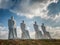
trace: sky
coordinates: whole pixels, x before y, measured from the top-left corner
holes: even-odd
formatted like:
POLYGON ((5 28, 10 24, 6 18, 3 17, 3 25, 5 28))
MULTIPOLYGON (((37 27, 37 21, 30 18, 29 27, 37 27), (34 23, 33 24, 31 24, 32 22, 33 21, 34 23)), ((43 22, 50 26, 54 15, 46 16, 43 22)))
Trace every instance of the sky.
POLYGON ((21 36, 21 33, 20 24, 22 21, 23 19, 25 21, 26 27, 26 28, 29 32, 31 37, 34 38, 34 34, 35 32, 33 26, 35 20, 39 26, 39 28, 42 32, 41 28, 41 24, 44 23, 46 27, 46 29, 49 33, 50 31, 50 33, 52 37, 52 38, 59 39, 60 37, 59 33, 60 35, 60 0, 0 0, 0 31, 1 35, 0 33, 0 39, 6 39, 7 39, 8 35, 8 30, 9 32, 8 25, 8 18, 9 20, 11 16, 14 16, 14 18, 16 21, 17 28, 18 38, 22 37, 21 36), (6 38, 4 38, 4 37, 5 37, 6 38))

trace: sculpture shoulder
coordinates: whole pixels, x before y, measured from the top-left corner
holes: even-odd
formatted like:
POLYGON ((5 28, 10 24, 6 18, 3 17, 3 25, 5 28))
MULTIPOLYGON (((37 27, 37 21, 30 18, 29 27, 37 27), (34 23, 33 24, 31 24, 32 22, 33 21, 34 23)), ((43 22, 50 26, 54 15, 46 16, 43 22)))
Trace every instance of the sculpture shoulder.
POLYGON ((15 22, 17 21, 13 20, 14 23, 17 23, 15 22))
POLYGON ((26 25, 23 23, 21 23, 21 25, 26 25))
POLYGON ((23 24, 24 23, 19 24, 22 26, 23 24))
POLYGON ((16 22, 16 20, 12 20, 15 22, 16 22))
POLYGON ((22 22, 21 25, 23 24, 22 22))
POLYGON ((40 26, 43 27, 43 25, 40 26))
POLYGON ((39 26, 37 24, 33 24, 35 26, 39 26))
POLYGON ((44 28, 46 27, 42 25, 41 27, 44 28))
POLYGON ((12 20, 10 19, 7 21, 10 22, 12 20))
POLYGON ((32 24, 35 26, 37 24, 32 24))

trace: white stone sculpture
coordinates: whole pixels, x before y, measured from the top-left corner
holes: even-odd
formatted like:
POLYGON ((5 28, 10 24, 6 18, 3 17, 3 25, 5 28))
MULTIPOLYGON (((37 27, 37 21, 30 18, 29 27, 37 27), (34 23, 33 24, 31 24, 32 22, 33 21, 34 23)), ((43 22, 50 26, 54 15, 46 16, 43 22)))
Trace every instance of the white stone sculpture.
POLYGON ((21 24, 21 26, 22 34, 21 39, 30 39, 29 33, 28 30, 24 29, 26 28, 26 24, 24 23, 24 19, 21 24))
POLYGON ((17 37, 16 27, 16 23, 13 16, 10 17, 12 18, 8 20, 8 24, 9 32, 8 39, 16 39, 17 37))
POLYGON ((35 39, 42 39, 42 32, 40 31, 38 26, 36 22, 35 23, 33 26, 34 26, 35 34, 35 39))
POLYGON ((46 39, 51 39, 50 33, 46 31, 46 26, 45 28, 44 23, 42 23, 41 28, 44 34, 43 33, 43 38, 46 39))

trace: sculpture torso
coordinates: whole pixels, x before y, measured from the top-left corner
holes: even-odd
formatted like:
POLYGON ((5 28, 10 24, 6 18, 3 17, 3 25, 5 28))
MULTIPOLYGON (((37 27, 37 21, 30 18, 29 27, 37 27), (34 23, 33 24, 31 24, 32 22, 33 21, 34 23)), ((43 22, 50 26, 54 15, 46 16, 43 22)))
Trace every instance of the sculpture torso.
POLYGON ((41 27, 43 32, 46 33, 46 29, 45 26, 42 25, 41 27))
POLYGON ((9 18, 8 23, 9 28, 14 28, 15 26, 15 21, 10 19, 9 18))
POLYGON ((34 28, 37 33, 38 30, 38 25, 36 24, 34 24, 34 28))
POLYGON ((21 30, 24 31, 25 31, 25 24, 23 23, 21 23, 21 30))

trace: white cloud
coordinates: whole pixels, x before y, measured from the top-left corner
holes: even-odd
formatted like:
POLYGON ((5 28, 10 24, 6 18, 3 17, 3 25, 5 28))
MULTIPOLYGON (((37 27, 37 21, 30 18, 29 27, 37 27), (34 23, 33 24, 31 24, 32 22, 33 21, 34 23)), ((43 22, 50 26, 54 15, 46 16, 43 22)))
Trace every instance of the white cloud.
MULTIPOLYGON (((23 14, 21 15, 31 18, 35 16, 40 16, 42 18, 45 18, 47 14, 47 11, 45 7, 47 6, 47 4, 43 4, 38 3, 34 4, 32 6, 28 6, 24 7, 24 4, 21 10, 17 9, 18 10, 13 9, 15 10, 12 10, 12 12, 15 12, 19 15, 23 14), (42 11, 45 10, 45 12, 42 11), (43 16, 44 16, 45 17, 43 17, 43 16)), ((26 3, 26 2, 25 1, 25 3, 26 3)))
POLYGON ((46 29, 49 33, 50 32, 51 37, 54 39, 60 39, 60 27, 51 27, 47 26, 46 29))
MULTIPOLYGON (((15 8, 11 10, 9 10, 15 13, 17 13, 17 15, 24 16, 26 16, 28 18, 32 18, 36 16, 37 17, 38 16, 42 18, 47 19, 51 18, 51 17, 47 15, 48 12, 47 7, 50 3, 54 2, 58 2, 56 0, 37 0, 39 1, 35 0, 38 1, 34 3, 33 2, 31 6, 30 1, 31 0, 24 0, 26 1, 22 0, 22 2, 18 4, 20 5, 16 6, 19 8, 15 8), (39 4, 40 1, 42 2, 40 3, 39 4), (47 3, 44 3, 45 2, 47 3)), ((52 19, 53 19, 54 18, 52 18, 52 19)))
POLYGON ((0 26, 0 39, 7 39, 8 35, 8 31, 7 28, 3 27, 0 26))
POLYGON ((11 0, 0 0, 0 8, 3 9, 9 9, 16 4, 15 3, 16 0, 14 2, 11 0))
POLYGON ((21 38, 21 32, 22 34, 20 27, 17 27, 17 34, 18 38, 21 38))
POLYGON ((18 15, 22 15, 21 14, 25 16, 30 18, 36 16, 41 16, 42 17, 43 12, 42 11, 47 5, 48 4, 40 3, 35 3, 31 5, 29 5, 29 1, 26 0, 25 3, 23 0, 20 5, 17 6, 20 8, 16 8, 11 11, 18 14, 18 15), (24 2, 24 3, 23 4, 23 2, 24 2))
MULTIPOLYGON (((46 30, 51 33, 49 34, 51 35, 53 39, 60 39, 60 27, 55 27, 57 28, 47 26, 47 29, 46 30)), ((0 30, 0 39, 8 39, 8 30, 5 30, 6 28, 3 30, 0 30)), ((28 30, 31 38, 34 39, 35 39, 35 31, 32 31, 28 30)), ((19 40, 21 37, 21 33, 22 33, 20 28, 18 26, 17 28, 17 33, 19 40)), ((1 26, 0 28, 1 29, 1 26)))
POLYGON ((25 0, 19 1, 20 0, 16 0, 20 2, 16 2, 16 5, 14 0, 14 2, 11 0, 0 0, 1 4, 0 3, 0 8, 9 9, 11 9, 9 10, 15 13, 17 13, 17 15, 24 16, 29 17, 27 18, 32 18, 36 16, 40 16, 42 18, 46 19, 50 18, 47 14, 48 12, 47 7, 50 3, 59 1, 57 0, 25 0), (12 9, 9 8, 12 7, 13 6, 15 7, 12 9), (16 6, 14 6, 14 5, 15 5, 16 6))

